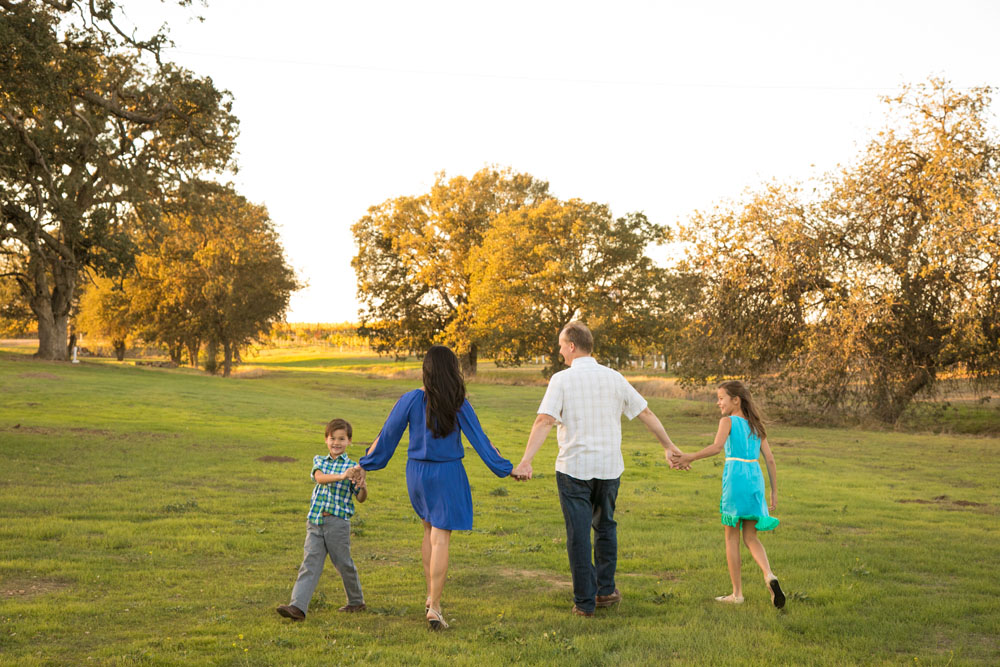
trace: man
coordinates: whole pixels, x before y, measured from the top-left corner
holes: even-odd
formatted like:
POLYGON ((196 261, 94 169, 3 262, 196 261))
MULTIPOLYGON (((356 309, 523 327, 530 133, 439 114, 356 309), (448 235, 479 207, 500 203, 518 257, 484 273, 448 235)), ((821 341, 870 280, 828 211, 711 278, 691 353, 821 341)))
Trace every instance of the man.
POLYGON ((570 367, 553 375, 538 410, 522 460, 511 474, 519 479, 530 479, 532 472, 531 462, 554 424, 558 423, 557 436, 559 452, 556 462, 557 485, 567 531, 567 548, 574 589, 573 614, 593 617, 595 608, 611 606, 623 599, 615 584, 617 557, 617 538, 614 511, 624 462, 621 450, 621 415, 640 419, 664 447, 666 460, 675 468, 669 457, 671 452, 680 453, 645 400, 618 372, 598 364, 592 356, 593 335, 582 322, 570 322, 559 334, 560 353, 570 367), (590 531, 592 526, 595 534, 592 563, 590 531))

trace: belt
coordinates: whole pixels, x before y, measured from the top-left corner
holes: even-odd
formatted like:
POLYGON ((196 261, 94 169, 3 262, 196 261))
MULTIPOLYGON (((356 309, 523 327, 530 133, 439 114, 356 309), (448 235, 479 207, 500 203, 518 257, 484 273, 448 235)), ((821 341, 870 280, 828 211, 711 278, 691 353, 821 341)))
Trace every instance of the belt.
POLYGON ((751 463, 757 463, 758 461, 757 459, 753 460, 740 458, 731 457, 727 457, 725 460, 726 462, 733 461, 737 461, 751 463))

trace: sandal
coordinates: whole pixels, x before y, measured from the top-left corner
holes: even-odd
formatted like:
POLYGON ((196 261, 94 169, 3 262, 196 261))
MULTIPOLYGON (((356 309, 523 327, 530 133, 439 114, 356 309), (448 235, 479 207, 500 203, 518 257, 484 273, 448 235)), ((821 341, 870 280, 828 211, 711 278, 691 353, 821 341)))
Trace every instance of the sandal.
POLYGON ((734 604, 740 604, 744 602, 744 598, 741 596, 738 597, 732 594, 727 595, 715 597, 714 599, 719 602, 734 604))
POLYGON ((777 578, 772 578, 767 583, 770 592, 773 605, 780 610, 785 605, 786 597, 781 589, 777 578))
POLYGON ((435 630, 441 630, 446 629, 449 627, 448 623, 444 620, 443 615, 438 611, 431 608, 427 609, 426 616, 430 629, 435 630))

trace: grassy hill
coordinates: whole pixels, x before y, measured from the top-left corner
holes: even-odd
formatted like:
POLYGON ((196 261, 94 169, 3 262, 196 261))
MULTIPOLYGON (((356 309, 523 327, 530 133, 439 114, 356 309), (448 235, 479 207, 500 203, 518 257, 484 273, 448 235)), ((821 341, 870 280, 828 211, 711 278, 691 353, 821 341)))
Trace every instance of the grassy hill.
MULTIPOLYGON (((307 351, 267 351, 243 375, 226 380, 185 369, 166 370, 95 361, 75 365, 33 362, 21 351, 0 352, 0 662, 16 664, 325 664, 339 662, 406 664, 656 664, 755 663, 768 664, 996 664, 1000 659, 1000 581, 995 566, 1000 538, 1000 438, 774 426, 771 433, 779 471, 779 530, 761 538, 790 598, 784 612, 773 610, 756 567, 744 550, 745 604, 736 608, 715 603, 712 596, 730 592, 718 508, 722 459, 701 462, 688 474, 669 470, 656 443, 637 422, 624 425, 625 472, 618 503, 620 605, 589 620, 573 616, 562 520, 552 471, 556 448, 554 434, 536 459, 536 480, 522 484, 492 476, 470 448, 466 460, 476 511, 475 530, 455 535, 443 607, 453 629, 429 634, 422 619, 424 588, 419 552, 421 529, 405 494, 403 446, 386 470, 369 475, 370 498, 354 519, 353 548, 370 612, 348 616, 335 611, 345 599, 338 575, 328 564, 306 622, 294 625, 275 615, 274 606, 287 602, 302 554, 312 455, 323 453, 323 425, 337 415, 354 423, 353 458, 359 456, 400 394, 418 385, 417 363, 307 351)), ((470 383, 470 398, 494 443, 507 458, 519 459, 543 389, 529 370, 496 383, 470 383)), ((653 397, 649 403, 682 449, 710 443, 718 416, 709 402, 653 397)))

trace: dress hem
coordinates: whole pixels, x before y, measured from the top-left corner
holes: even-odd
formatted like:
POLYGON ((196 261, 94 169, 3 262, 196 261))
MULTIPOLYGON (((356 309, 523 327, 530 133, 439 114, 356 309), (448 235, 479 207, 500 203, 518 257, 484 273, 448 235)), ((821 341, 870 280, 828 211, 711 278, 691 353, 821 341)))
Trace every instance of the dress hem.
POLYGON ((780 521, 776 518, 768 516, 763 517, 753 516, 740 516, 723 513, 719 516, 723 525, 739 528, 742 521, 756 521, 756 529, 759 531, 767 531, 772 530, 780 524, 780 521))

